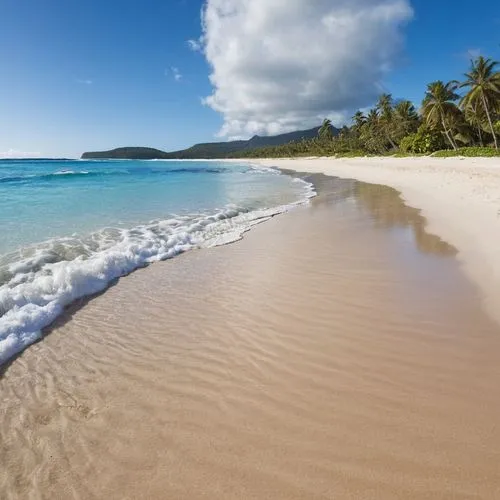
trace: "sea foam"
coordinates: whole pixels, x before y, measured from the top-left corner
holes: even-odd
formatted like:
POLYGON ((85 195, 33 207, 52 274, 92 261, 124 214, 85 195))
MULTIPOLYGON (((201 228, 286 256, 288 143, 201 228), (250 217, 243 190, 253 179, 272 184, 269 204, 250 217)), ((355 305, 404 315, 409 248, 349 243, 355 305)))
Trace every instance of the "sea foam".
POLYGON ((128 229, 107 228, 83 238, 76 237, 53 239, 25 250, 20 254, 8 254, 0 259, 0 364, 4 363, 32 343, 41 338, 43 328, 47 327, 63 312, 65 307, 80 298, 95 294, 107 288, 112 281, 153 262, 171 258, 190 249, 216 246, 234 242, 253 226, 308 200, 315 195, 312 185, 303 181, 304 186, 304 197, 291 204, 257 210, 247 210, 232 204, 217 212, 177 216, 128 229))

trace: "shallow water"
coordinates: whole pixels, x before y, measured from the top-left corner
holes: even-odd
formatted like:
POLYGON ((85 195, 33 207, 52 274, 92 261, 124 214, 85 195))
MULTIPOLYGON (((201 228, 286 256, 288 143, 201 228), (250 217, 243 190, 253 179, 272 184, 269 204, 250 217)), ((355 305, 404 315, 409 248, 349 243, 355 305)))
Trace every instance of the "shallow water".
POLYGON ((192 252, 129 275, 102 295, 61 317, 46 338, 23 353, 0 378, 3 416, 0 426, 0 497, 5 498, 201 498, 226 499, 242 498, 442 499, 499 498, 500 403, 498 399, 500 339, 499 328, 483 314, 478 293, 462 275, 453 248, 427 232, 418 211, 405 206, 393 189, 317 176, 319 195, 308 208, 298 208, 254 229, 234 245, 192 252))
POLYGON ((258 169, 245 165, 209 162, 121 161, 89 161, 1 160, 0 165, 0 309, 0 365, 40 337, 42 328, 50 324, 74 300, 104 290, 113 280, 149 263, 173 257, 189 249, 223 244, 237 239, 253 225, 296 204, 305 202, 312 194, 310 185, 269 169, 258 169))

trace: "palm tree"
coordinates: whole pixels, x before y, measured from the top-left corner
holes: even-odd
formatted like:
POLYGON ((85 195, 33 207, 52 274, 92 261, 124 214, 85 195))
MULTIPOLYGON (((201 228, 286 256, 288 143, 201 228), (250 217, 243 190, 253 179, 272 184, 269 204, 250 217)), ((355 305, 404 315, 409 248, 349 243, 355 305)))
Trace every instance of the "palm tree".
POLYGON ((483 136, 483 130, 485 130, 485 126, 486 120, 485 113, 483 108, 478 101, 467 104, 463 108, 465 118, 468 123, 477 130, 477 135, 481 147, 485 146, 484 145, 483 136))
POLYGON ((408 100, 401 100, 395 105, 394 110, 396 117, 405 121, 414 122, 418 121, 418 114, 412 102, 408 100))
POLYGON ((416 131, 419 125, 419 116, 412 102, 407 100, 400 100, 394 107, 394 124, 396 139, 400 140, 407 135, 416 131))
POLYGON ((456 85, 453 81, 445 84, 441 81, 436 81, 428 84, 426 94, 422 104, 422 113, 426 124, 431 128, 442 128, 449 142, 453 149, 458 149, 453 137, 451 129, 451 123, 457 119, 459 112, 455 102, 459 97, 455 92, 456 85))
POLYGON ((471 62, 471 68, 469 72, 465 74, 466 81, 460 84, 460 87, 466 87, 470 89, 461 102, 463 107, 480 102, 485 113, 494 142, 495 148, 498 149, 498 143, 491 115, 492 110, 498 107, 500 102, 500 72, 494 70, 499 62, 479 56, 476 60, 471 62))
POLYGON ((371 108, 366 118, 366 122, 365 123, 371 127, 375 126, 378 124, 379 120, 379 114, 377 109, 375 108, 371 108))
POLYGON ((393 103, 393 99, 391 94, 384 93, 380 96, 378 101, 376 107, 379 112, 380 118, 380 124, 383 130, 385 136, 390 144, 392 148, 396 148, 396 145, 392 139, 391 135, 391 131, 392 127, 394 114, 393 103))
POLYGON ((332 128, 332 123, 330 119, 325 118, 318 132, 318 136, 322 139, 326 139, 327 140, 332 139, 333 135, 332 128))
POLYGON ((377 103, 376 107, 382 117, 387 117, 392 115, 393 107, 393 99, 391 94, 384 93, 381 94, 377 103))
POLYGON ((371 152, 381 153, 387 150, 387 139, 384 133, 380 115, 377 108, 372 108, 366 116, 366 123, 361 127, 360 139, 366 149, 371 152))
POLYGON ((359 131, 364 124, 365 124, 367 119, 365 115, 364 115, 362 111, 358 110, 354 115, 352 118, 354 125, 355 130, 359 131))

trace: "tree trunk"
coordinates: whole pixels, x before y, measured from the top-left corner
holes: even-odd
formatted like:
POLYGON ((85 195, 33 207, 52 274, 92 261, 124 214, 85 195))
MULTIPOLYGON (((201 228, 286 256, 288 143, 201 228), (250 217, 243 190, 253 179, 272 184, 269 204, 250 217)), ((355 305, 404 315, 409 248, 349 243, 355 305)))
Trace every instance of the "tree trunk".
POLYGON ((478 132, 480 144, 481 147, 484 147, 484 144, 482 136, 481 127, 479 123, 478 128, 478 132))
POLYGON ((458 150, 458 146, 454 138, 453 137, 451 128, 450 130, 449 128, 448 132, 451 142, 453 146, 454 150, 458 150))
POLYGON ((493 136, 495 148, 498 150, 498 144, 493 124, 491 118, 488 108, 484 93, 482 93, 482 98, 483 104, 488 120, 490 126, 491 132, 493 136))
POLYGON ((444 116, 442 116, 441 119, 442 119, 442 123, 444 130, 446 136, 448 140, 452 146, 454 150, 456 150, 458 149, 447 128, 446 125, 444 118, 444 116))
POLYGON ((393 141, 389 135, 390 134, 386 134, 388 140, 391 145, 392 149, 397 149, 397 147, 395 143, 393 141))

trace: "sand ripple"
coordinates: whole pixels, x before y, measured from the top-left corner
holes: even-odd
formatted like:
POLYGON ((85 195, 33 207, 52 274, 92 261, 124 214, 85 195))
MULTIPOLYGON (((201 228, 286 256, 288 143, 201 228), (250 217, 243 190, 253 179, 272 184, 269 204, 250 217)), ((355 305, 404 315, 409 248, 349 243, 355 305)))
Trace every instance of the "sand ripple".
POLYGON ((74 307, 45 340, 25 352, 8 368, 0 382, 2 417, 0 428, 0 498, 103 498, 230 498, 448 499, 500 498, 500 403, 498 398, 500 338, 498 328, 483 314, 477 292, 461 275, 452 248, 425 232, 417 211, 404 207, 394 191, 345 181, 323 181, 322 194, 311 208, 297 210, 254 229, 242 242, 231 246, 194 252, 134 273, 83 307, 74 307))

